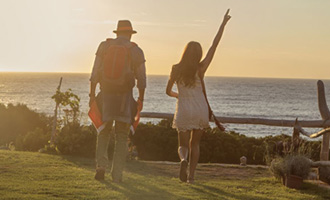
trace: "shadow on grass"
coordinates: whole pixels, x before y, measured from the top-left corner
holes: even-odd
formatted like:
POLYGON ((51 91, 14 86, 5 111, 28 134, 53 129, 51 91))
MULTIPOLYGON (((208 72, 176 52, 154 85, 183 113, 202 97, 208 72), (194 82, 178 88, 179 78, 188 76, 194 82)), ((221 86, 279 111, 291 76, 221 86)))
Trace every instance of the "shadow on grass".
MULTIPOLYGON (((125 171, 142 175, 149 175, 162 176, 171 177, 175 176, 179 169, 179 164, 171 167, 171 170, 163 170, 165 169, 167 165, 155 164, 148 164, 143 162, 132 160, 130 160, 126 162, 126 164, 125 171)), ((95 171, 95 163, 94 159, 90 158, 79 157, 69 156, 62 155, 61 157, 66 160, 76 165, 81 168, 91 171, 95 171)), ((108 170, 111 168, 112 162, 110 160, 108 170)))
POLYGON ((247 200, 251 199, 256 200, 265 200, 274 199, 272 198, 267 198, 259 197, 248 195, 246 195, 242 192, 234 194, 233 193, 229 193, 225 191, 218 188, 202 184, 195 184, 197 185, 201 188, 195 187, 194 186, 194 190, 199 191, 197 192, 207 193, 209 197, 218 198, 219 196, 224 197, 228 197, 236 199, 242 199, 247 200))
MULTIPOLYGON (((109 180, 110 174, 111 173, 107 173, 105 181, 96 181, 104 185, 107 189, 116 191, 120 193, 129 199, 155 199, 157 196, 157 199, 176 199, 179 197, 165 190, 160 188, 158 184, 154 184, 156 179, 150 180, 147 178, 151 176, 155 177, 164 176, 169 177, 170 175, 163 170, 162 171, 152 166, 142 162, 136 161, 127 161, 126 166, 124 177, 124 182, 120 183, 115 183, 109 180)), ((91 173, 95 173, 95 163, 93 159, 89 158, 82 158, 70 156, 60 156, 65 160, 69 161, 78 167, 91 172, 91 173)), ((107 172, 110 172, 110 167, 108 167, 107 172)), ((111 166, 111 161, 108 165, 111 166)), ((93 178, 94 174, 90 177, 93 178)))
POLYGON ((172 177, 170 178, 177 177, 178 179, 179 167, 179 163, 176 165, 156 164, 147 163, 136 161, 129 161, 126 166, 126 170, 129 172, 135 173, 141 175, 150 175, 159 176, 172 177))
MULTIPOLYGON (((179 165, 167 165, 146 163, 137 161, 128 161, 126 165, 124 180, 124 182, 119 184, 114 183, 109 180, 99 182, 107 188, 107 189, 117 191, 129 199, 183 199, 186 193, 192 192, 201 195, 206 196, 210 199, 228 198, 239 199, 250 199, 263 200, 274 199, 274 196, 268 196, 260 197, 260 194, 251 195, 247 194, 243 191, 231 192, 226 191, 226 188, 223 188, 202 183, 208 179, 206 179, 202 182, 187 186, 184 184, 177 184, 179 183, 178 179, 173 179, 173 177, 177 178, 176 173, 179 169, 179 165), (170 190, 174 188, 172 187, 177 187, 175 192, 170 190), (177 191, 180 190, 184 190, 189 189, 186 191, 177 191)), ((323 198, 327 199, 330 195, 330 191, 319 187, 310 183, 304 183, 302 190, 298 190, 299 193, 323 198)), ((95 167, 95 163, 93 159, 89 158, 83 158, 68 156, 62 156, 62 158, 76 165, 79 167, 89 171, 94 175, 95 167)), ((236 187, 243 187, 247 190, 254 190, 253 186, 244 184, 236 187)), ((272 184, 268 180, 260 182, 260 184, 272 184)))
POLYGON ((129 199, 179 199, 179 196, 176 195, 171 193, 166 190, 161 188, 156 184, 152 184, 152 182, 145 181, 144 179, 138 178, 126 177, 124 182, 122 183, 114 183, 111 181, 105 180, 107 181, 101 181, 99 182, 105 185, 107 189, 113 190, 119 192, 129 199))
POLYGON ((313 195, 321 197, 325 199, 330 199, 330 190, 325 188, 322 188, 314 184, 310 183, 308 183, 304 182, 301 189, 300 190, 299 189, 300 193, 305 194, 313 195))

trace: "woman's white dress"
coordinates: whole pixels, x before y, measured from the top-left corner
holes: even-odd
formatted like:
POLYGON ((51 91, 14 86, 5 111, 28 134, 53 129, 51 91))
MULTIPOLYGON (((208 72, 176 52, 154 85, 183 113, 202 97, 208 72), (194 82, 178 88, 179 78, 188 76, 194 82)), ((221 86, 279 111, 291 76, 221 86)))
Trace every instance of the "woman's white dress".
POLYGON ((209 127, 208 106, 205 98, 203 93, 201 81, 197 75, 196 78, 195 87, 187 87, 181 83, 177 83, 178 92, 178 96, 174 118, 172 127, 180 131, 186 131, 196 129, 203 129, 209 127))

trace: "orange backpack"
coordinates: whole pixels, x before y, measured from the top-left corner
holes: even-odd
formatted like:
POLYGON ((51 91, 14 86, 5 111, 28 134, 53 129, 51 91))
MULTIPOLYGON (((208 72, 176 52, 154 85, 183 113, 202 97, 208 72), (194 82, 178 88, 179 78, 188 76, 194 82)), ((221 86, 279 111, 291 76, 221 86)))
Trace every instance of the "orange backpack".
POLYGON ((102 85, 101 89, 106 92, 113 93, 122 93, 130 91, 134 87, 135 83, 134 75, 134 71, 131 64, 131 48, 137 46, 135 43, 131 42, 123 43, 119 43, 114 40, 110 40, 108 46, 105 50, 103 56, 103 60, 102 64, 103 68, 103 76, 101 85, 102 85))

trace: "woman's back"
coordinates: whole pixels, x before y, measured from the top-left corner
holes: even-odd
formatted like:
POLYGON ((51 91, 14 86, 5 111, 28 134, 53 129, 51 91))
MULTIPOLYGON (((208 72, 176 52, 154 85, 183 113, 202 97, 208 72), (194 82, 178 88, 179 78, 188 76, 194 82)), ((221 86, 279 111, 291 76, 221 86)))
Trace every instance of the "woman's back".
POLYGON ((209 127, 208 108, 206 100, 204 96, 202 88, 201 81, 197 75, 196 76, 195 84, 192 86, 187 86, 182 82, 177 83, 178 93, 178 97, 174 119, 173 123, 173 127, 180 131, 183 131, 197 129, 201 129, 209 127))
POLYGON ((203 92, 201 82, 198 76, 196 74, 196 78, 195 83, 193 86, 187 86, 183 83, 177 83, 177 86, 179 94, 179 98, 200 98, 200 96, 204 97, 203 94, 203 92))

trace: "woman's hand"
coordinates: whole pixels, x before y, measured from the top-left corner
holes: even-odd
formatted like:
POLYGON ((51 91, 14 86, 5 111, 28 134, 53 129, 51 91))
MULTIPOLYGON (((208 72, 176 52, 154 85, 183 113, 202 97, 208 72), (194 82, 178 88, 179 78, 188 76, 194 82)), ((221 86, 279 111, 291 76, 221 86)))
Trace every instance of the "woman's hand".
POLYGON ((175 81, 174 82, 173 78, 170 77, 169 81, 168 81, 166 89, 166 93, 168 96, 178 98, 178 93, 172 91, 173 86, 175 81))
POLYGON ((177 93, 173 91, 171 91, 171 95, 169 96, 176 98, 178 98, 178 93, 177 93))
POLYGON ((229 14, 230 9, 228 9, 224 16, 223 23, 224 24, 226 24, 231 18, 231 16, 229 14))

